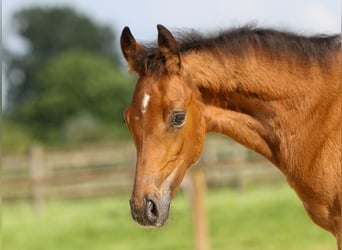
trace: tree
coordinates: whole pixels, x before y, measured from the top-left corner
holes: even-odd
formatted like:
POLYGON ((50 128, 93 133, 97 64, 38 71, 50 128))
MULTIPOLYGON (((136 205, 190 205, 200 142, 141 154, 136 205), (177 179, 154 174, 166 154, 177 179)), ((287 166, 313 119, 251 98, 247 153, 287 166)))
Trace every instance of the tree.
MULTIPOLYGON (((109 128, 116 126, 115 131, 122 131, 122 113, 129 102, 133 86, 130 78, 121 73, 118 56, 114 44, 115 35, 110 27, 94 23, 91 19, 68 8, 44 8, 34 7, 18 11, 13 18, 13 26, 17 28, 17 33, 29 43, 29 49, 25 55, 10 54, 7 64, 7 73, 9 85, 9 89, 7 117, 18 123, 25 124, 33 136, 44 142, 61 142, 64 134, 73 134, 78 133, 80 139, 89 129, 90 125, 94 131, 98 131, 110 124, 109 128), (86 128, 86 132, 81 134, 82 128, 86 128)), ((90 132, 87 138, 93 138, 90 132)), ((108 129, 102 129, 105 133, 108 129)))
POLYGON ((129 78, 121 73, 112 61, 99 55, 81 50, 71 50, 63 53, 48 62, 38 75, 37 82, 38 93, 34 99, 26 102, 25 107, 21 108, 20 116, 23 122, 30 123, 36 136, 44 140, 53 132, 60 131, 68 120, 75 116, 82 114, 90 114, 97 120, 103 123, 122 124, 122 118, 123 112, 129 103, 133 86, 129 78))
POLYGON ((16 116, 25 103, 35 99, 40 90, 37 85, 37 77, 38 73, 48 61, 64 51, 72 49, 80 49, 92 52, 108 58, 118 66, 117 54, 114 45, 114 33, 108 26, 98 25, 84 15, 80 14, 69 8, 62 7, 54 8, 44 8, 34 7, 19 11, 14 15, 13 22, 13 26, 17 28, 17 33, 29 43, 29 52, 23 56, 12 54, 11 59, 7 61, 8 65, 7 76, 9 83, 9 106, 12 113, 16 116))

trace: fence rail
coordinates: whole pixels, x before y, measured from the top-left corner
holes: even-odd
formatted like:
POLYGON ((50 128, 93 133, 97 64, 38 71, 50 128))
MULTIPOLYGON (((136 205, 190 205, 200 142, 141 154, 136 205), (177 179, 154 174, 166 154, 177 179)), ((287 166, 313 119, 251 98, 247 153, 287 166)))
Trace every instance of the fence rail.
MULTIPOLYGON (((2 182, 3 180, 2 191, 4 201, 11 201, 21 199, 28 199, 33 200, 37 209, 42 209, 45 199, 66 198, 76 198, 113 195, 123 192, 130 192, 134 176, 135 150, 131 142, 121 144, 112 144, 94 147, 85 147, 76 149, 60 150, 46 149, 40 146, 34 146, 28 155, 11 155, 3 157, 2 182)), ((253 181, 278 181, 283 179, 276 168, 270 166, 264 159, 236 144, 219 137, 212 137, 207 140, 204 152, 198 165, 204 171, 208 185, 228 185, 240 188, 253 181)))

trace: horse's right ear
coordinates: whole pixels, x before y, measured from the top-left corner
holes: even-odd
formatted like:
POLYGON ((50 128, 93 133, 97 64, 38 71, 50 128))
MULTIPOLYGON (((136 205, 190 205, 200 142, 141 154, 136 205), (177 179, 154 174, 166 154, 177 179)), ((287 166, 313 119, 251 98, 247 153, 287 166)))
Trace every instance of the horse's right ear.
POLYGON ((130 70, 133 71, 138 72, 138 71, 135 65, 136 65, 136 61, 138 53, 143 50, 142 45, 138 44, 130 31, 130 30, 127 26, 123 29, 120 40, 121 48, 123 54, 125 58, 128 63, 130 70))

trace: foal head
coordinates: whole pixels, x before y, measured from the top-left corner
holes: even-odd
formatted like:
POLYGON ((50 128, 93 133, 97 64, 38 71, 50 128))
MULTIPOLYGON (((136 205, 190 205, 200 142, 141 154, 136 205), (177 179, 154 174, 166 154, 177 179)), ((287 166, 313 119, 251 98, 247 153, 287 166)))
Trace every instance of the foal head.
POLYGON ((139 76, 131 103, 124 114, 126 123, 134 141, 137 153, 137 159, 134 188, 130 200, 131 212, 134 219, 142 225, 162 226, 168 218, 170 203, 178 188, 187 170, 199 157, 202 151, 205 133, 205 122, 201 112, 200 105, 196 97, 197 93, 192 84, 190 74, 184 69, 176 41, 170 32, 162 26, 158 24, 158 46, 153 49, 147 49, 137 43, 128 28, 124 28, 121 37, 121 46, 123 54, 131 70, 137 72, 139 76))

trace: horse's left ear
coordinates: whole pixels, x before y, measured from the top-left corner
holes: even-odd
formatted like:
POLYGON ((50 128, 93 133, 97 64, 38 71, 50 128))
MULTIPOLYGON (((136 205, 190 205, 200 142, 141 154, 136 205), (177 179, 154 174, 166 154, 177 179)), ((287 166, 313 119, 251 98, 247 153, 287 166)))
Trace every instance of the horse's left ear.
POLYGON ((136 61, 139 53, 143 50, 142 46, 138 43, 136 41, 129 29, 128 27, 125 27, 122 32, 120 39, 120 41, 122 52, 125 58, 128 63, 130 70, 134 71, 139 73, 139 69, 137 68, 136 61))
POLYGON ((180 70, 181 66, 181 59, 177 42, 169 30, 163 26, 159 24, 157 25, 158 33, 158 45, 160 52, 165 59, 165 67, 168 72, 176 72, 180 70))

